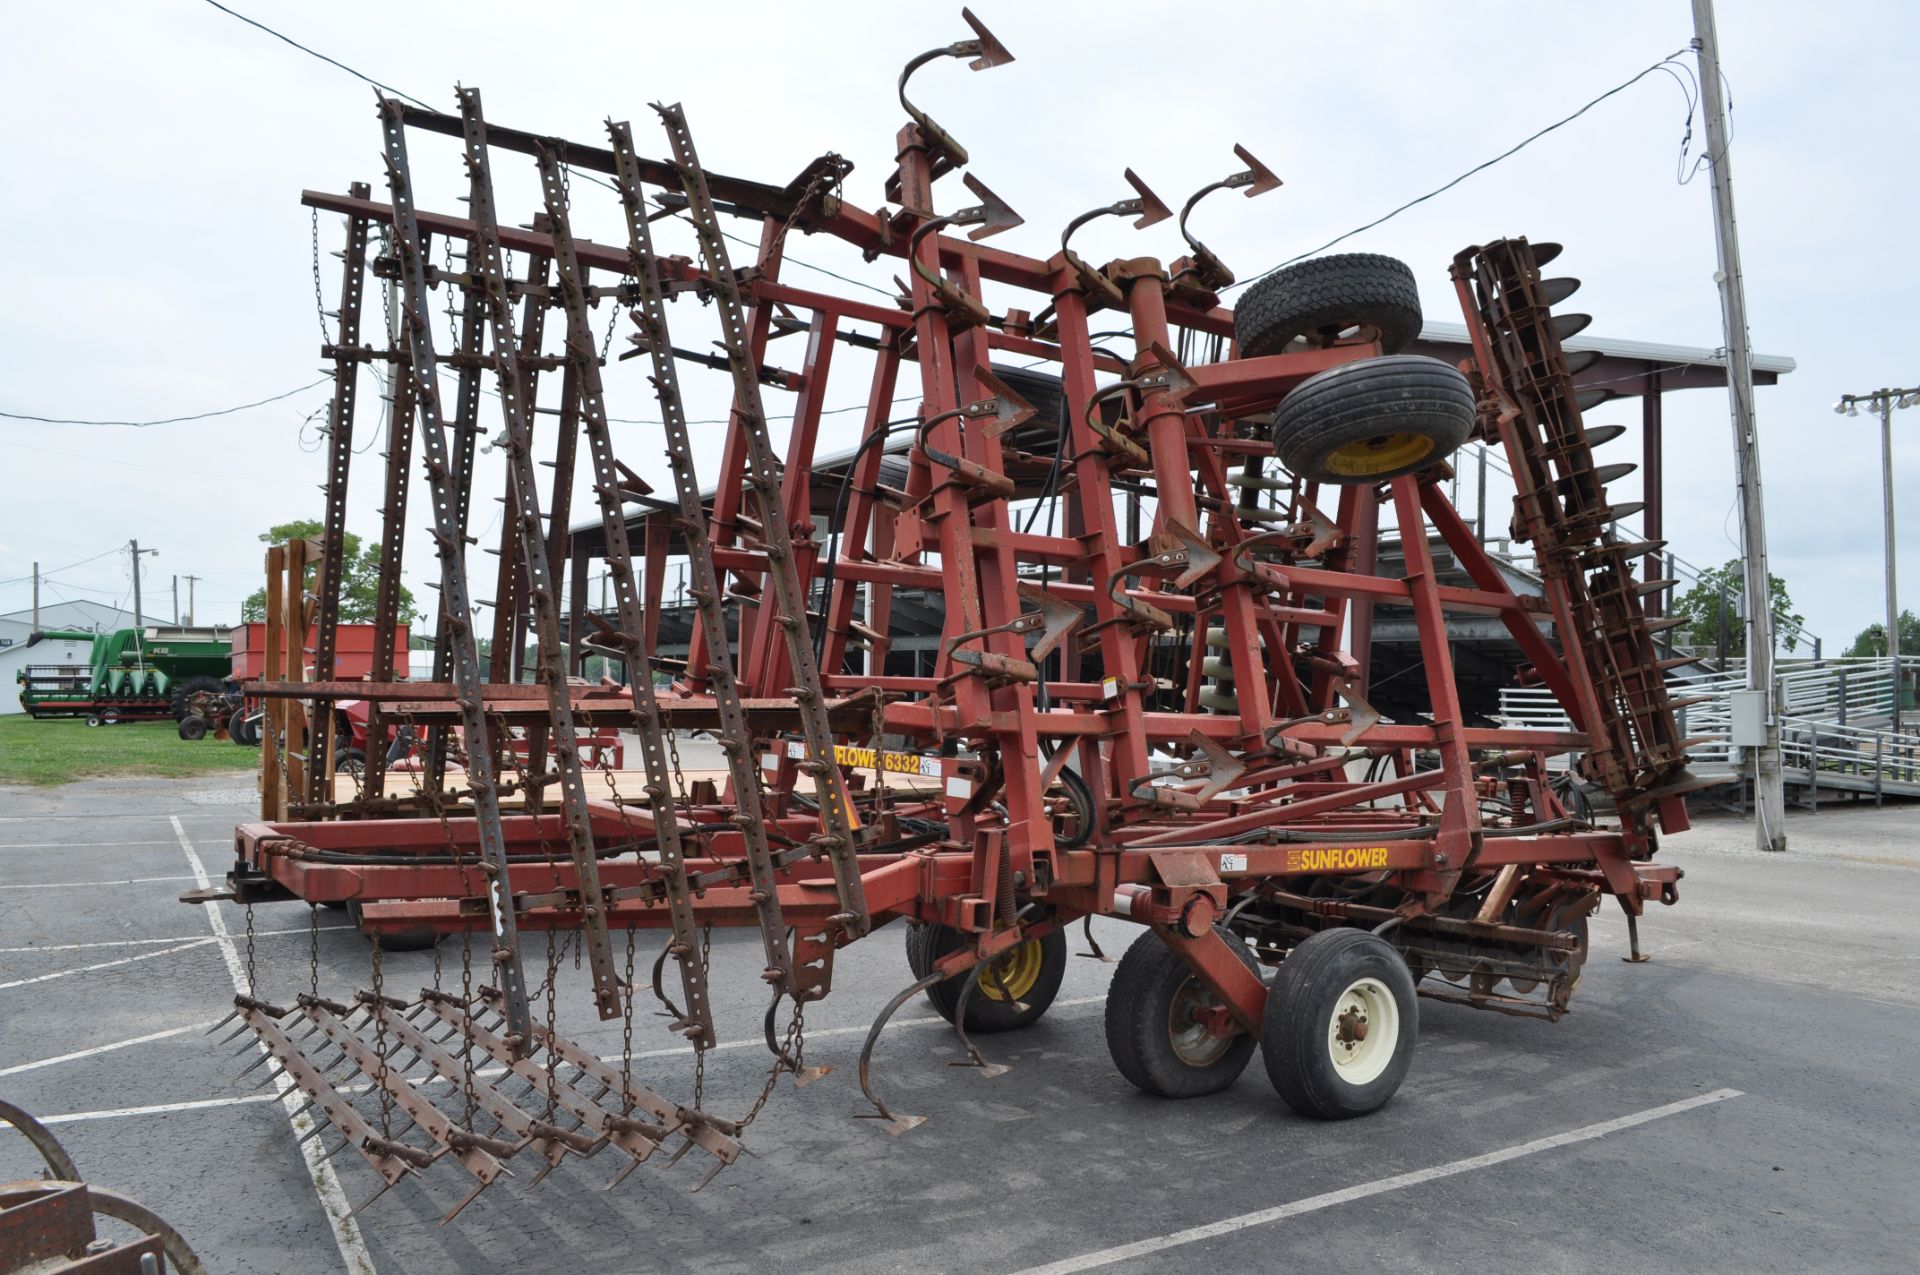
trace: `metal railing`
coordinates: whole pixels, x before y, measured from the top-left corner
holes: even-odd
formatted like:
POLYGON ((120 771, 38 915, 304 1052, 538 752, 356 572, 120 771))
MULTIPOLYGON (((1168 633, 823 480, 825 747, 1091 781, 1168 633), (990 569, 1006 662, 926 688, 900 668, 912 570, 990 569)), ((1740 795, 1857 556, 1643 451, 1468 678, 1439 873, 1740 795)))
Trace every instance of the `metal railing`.
MULTIPOLYGON (((1784 765, 1793 779, 1795 771, 1804 772, 1809 783, 1818 775, 1853 777, 1852 787, 1873 780, 1876 793, 1882 783, 1920 786, 1920 733, 1889 731, 1895 691, 1892 661, 1878 656, 1781 662, 1776 679, 1784 765)), ((1687 751, 1694 761, 1739 766, 1744 750, 1730 742, 1733 692, 1745 689, 1745 672, 1676 672, 1668 678, 1669 693, 1685 706, 1676 709, 1682 735, 1692 741, 1687 751)), ((1502 689, 1499 717, 1503 724, 1532 729, 1570 731, 1570 718, 1550 690, 1538 687, 1502 689)), ((1553 759, 1555 767, 1568 765, 1569 757, 1553 759)))

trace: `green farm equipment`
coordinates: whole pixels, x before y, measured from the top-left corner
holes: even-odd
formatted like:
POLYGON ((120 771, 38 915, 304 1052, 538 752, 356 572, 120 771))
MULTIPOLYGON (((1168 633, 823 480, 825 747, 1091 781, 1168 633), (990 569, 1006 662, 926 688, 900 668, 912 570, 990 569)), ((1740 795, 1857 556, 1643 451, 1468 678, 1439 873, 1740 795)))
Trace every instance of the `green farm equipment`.
POLYGON ((151 626, 100 633, 48 633, 48 637, 92 640, 90 667, 83 675, 63 666, 27 666, 19 675, 23 710, 36 718, 84 716, 92 726, 124 720, 180 718, 187 714, 191 698, 198 692, 226 693, 230 677, 231 645, 227 628, 151 626))

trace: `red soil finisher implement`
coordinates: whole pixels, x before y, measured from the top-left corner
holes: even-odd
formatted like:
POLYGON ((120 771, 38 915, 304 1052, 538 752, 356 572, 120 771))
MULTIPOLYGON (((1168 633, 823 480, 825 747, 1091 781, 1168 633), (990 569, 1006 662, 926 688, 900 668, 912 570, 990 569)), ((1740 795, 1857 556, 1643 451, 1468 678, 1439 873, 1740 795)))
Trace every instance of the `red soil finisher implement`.
POLYGON ((836 951, 900 919, 915 974, 868 1034, 860 1085, 883 1120, 911 1128, 876 1092, 868 1062, 886 1018, 925 992, 965 1040, 1033 1023, 1059 986, 1068 928, 1104 916, 1143 928, 1115 968, 1105 1029, 1116 1065, 1139 1088, 1192 1098, 1224 1088, 1259 1046, 1279 1094, 1313 1117, 1359 1116, 1386 1103, 1402 1081, 1417 1035, 1417 994, 1556 1019, 1567 1008, 1603 895, 1634 918, 1681 875, 1654 861, 1658 834, 1686 828, 1684 745, 1561 338, 1586 322, 1551 310, 1576 285, 1539 272, 1560 250, 1512 238, 1468 249, 1452 263, 1474 357, 1463 367, 1398 352, 1419 333, 1410 272, 1380 257, 1322 257, 1256 280, 1228 311, 1229 271, 1188 226, 1210 192, 1280 185, 1246 150, 1241 170, 1195 193, 1177 219, 1188 252, 1170 264, 1144 255, 1092 267, 1067 245, 1097 216, 1132 217, 1141 229, 1174 216, 1131 172, 1132 195, 1074 218, 1051 257, 1019 256, 978 242, 1021 220, 970 172, 940 212, 936 183, 968 163, 966 150, 906 97, 908 76, 940 58, 986 69, 1011 59, 985 28, 913 59, 900 79, 908 117, 879 212, 842 195, 851 165, 830 154, 782 187, 708 173, 679 107, 655 107, 670 157, 643 158, 630 128, 590 146, 489 125, 473 88, 441 115, 390 98, 378 102, 390 199, 308 192, 306 203, 345 217, 326 533, 300 604, 332 630, 359 364, 400 370, 384 457, 382 624, 392 625, 405 519, 428 515, 439 562, 438 674, 431 683, 334 680, 330 651, 313 652, 313 679, 249 688, 313 724, 303 751, 284 748, 290 818, 241 825, 228 886, 206 898, 348 904, 389 945, 422 936, 466 935, 459 983, 392 995, 374 947, 373 987, 330 1000, 315 977, 304 994, 239 998, 237 1031, 389 1185, 446 1157, 470 1175, 474 1195, 514 1161, 695 1152, 723 1168, 781 1076, 816 1079, 802 1056, 802 1011, 830 992, 836 951), (634 1014, 666 1018, 701 1058, 717 1041, 706 955, 710 927, 757 927, 770 1003, 763 1024, 773 1059, 761 1103, 743 1120, 635 1082, 634 1014), (1494 616, 1575 729, 1567 733, 1472 726, 1463 720, 1447 639, 1454 612, 1494 616), (1514 535, 1530 543, 1544 574, 1544 598, 1514 593, 1443 493, 1448 455, 1470 437, 1503 447, 1517 483, 1514 535), (1385 721, 1357 686, 1373 606, 1410 607, 1426 657, 1427 712, 1385 721), (465 566, 477 438, 503 448, 509 467, 489 669, 465 566), (603 1019, 627 1020, 623 1054, 599 1058, 555 1030, 550 935, 544 980, 526 969, 526 931, 566 931, 603 1019), (904 260, 895 304, 813 292, 781 269, 791 231, 904 260), (364 699, 419 740, 410 780, 370 749, 358 795, 326 789, 329 704, 364 699), (840 479, 816 476, 815 444, 837 349, 872 357, 860 444, 840 479), (598 501, 615 606, 586 615, 578 574, 569 611, 559 581, 576 474, 598 501), (603 376, 609 314, 627 314, 658 419, 610 428, 603 376), (680 374, 729 377, 731 409, 709 495, 697 474, 680 374), (944 629, 931 671, 887 663, 894 590, 944 596, 944 629), (469 190, 457 215, 418 206, 408 139, 438 133, 463 148, 469 190), (626 797, 582 763, 580 734, 612 724, 637 735, 643 769, 626 797), (683 661, 658 651, 669 555, 684 557, 693 633, 683 661), (1564 805, 1548 756, 1581 755, 1578 773, 1607 793, 1618 826, 1597 827, 1564 805), (544 198, 528 229, 501 223, 495 162, 532 163, 544 198), (1058 409, 1042 411, 996 369, 996 357, 1058 364, 1058 409), (396 281, 400 339, 362 342, 367 273, 396 281), (675 738, 706 732, 726 769, 688 784, 675 738), (1399 527, 1404 577, 1373 573, 1381 510, 1399 527), (499 655, 526 631, 538 649, 531 683, 508 680, 499 655), (783 446, 767 421, 763 387, 796 391, 783 446), (659 495, 614 450, 638 461, 664 450, 673 491, 659 495), (736 266, 721 217, 760 227, 757 254, 736 266), (718 353, 677 346, 675 321, 718 324, 718 353), (576 238, 574 194, 624 242, 576 238), (1437 580, 1429 536, 1437 535, 1474 581, 1437 580), (771 341, 806 334, 796 372, 767 362, 771 341), (573 676, 589 653, 624 666, 624 683, 573 676), (694 241, 698 253, 668 255, 656 228, 694 241), (547 353, 544 325, 564 326, 563 351, 547 353))

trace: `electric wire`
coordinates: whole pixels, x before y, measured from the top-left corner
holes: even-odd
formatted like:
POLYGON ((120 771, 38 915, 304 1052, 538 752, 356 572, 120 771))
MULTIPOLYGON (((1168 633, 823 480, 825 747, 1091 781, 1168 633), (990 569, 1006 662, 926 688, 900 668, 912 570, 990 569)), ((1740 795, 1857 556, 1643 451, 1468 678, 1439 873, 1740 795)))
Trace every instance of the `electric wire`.
POLYGON ((1314 248, 1290 258, 1259 274, 1221 289, 1222 293, 1258 282, 1286 267, 1321 253, 1338 244, 1385 223, 1402 213, 1439 195, 1516 154, 1538 140, 1576 120, 1598 105, 1647 77, 1661 71, 1671 64, 1685 66, 1678 60, 1689 50, 1682 48, 1643 69, 1628 79, 1593 98, 1571 113, 1535 132, 1501 153, 1461 173, 1437 188, 1411 199, 1379 217, 1333 238, 1314 248))
POLYGON ((142 421, 57 418, 28 414, 0 411, 0 417, 29 422, 68 425, 99 426, 119 426, 139 428, 190 422, 228 415, 285 399, 333 380, 331 375, 267 398, 226 408, 183 416, 142 421))

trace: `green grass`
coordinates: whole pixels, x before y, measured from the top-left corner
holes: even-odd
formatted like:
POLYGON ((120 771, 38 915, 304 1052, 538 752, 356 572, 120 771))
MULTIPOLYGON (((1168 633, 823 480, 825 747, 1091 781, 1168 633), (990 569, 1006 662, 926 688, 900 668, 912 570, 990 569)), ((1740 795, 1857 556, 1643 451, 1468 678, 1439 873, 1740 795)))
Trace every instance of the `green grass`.
POLYGON ((126 723, 89 729, 81 719, 34 720, 23 714, 0 717, 0 783, 54 786, 85 778, 118 775, 184 777, 217 772, 253 771, 259 765, 259 750, 208 737, 195 742, 179 739, 173 720, 126 723))

